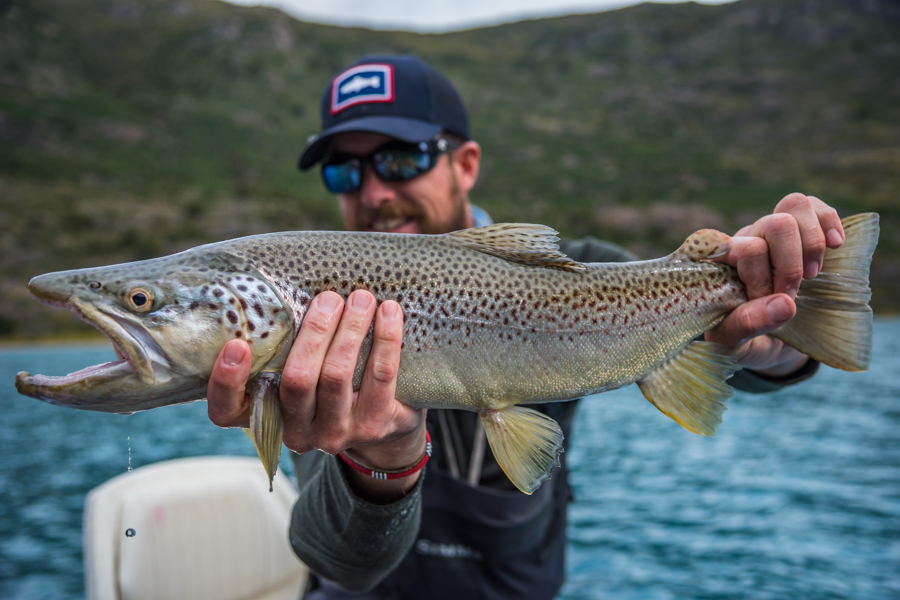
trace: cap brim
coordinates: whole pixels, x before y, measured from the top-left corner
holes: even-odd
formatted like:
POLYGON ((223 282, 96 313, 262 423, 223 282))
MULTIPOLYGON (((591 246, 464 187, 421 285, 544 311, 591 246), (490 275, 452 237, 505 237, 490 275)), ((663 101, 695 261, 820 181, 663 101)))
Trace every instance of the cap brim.
POLYGON ((365 117, 344 122, 322 132, 307 144, 299 159, 298 168, 306 171, 322 159, 327 149, 331 137, 339 133, 353 131, 358 131, 378 133, 407 142, 416 142, 430 139, 439 134, 443 130, 442 126, 420 120, 401 117, 380 115, 365 117))

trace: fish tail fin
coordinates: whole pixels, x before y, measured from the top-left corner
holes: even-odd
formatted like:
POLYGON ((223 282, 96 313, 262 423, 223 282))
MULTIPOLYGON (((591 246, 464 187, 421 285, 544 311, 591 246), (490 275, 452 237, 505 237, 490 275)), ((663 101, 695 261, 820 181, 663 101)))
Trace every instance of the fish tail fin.
POLYGON ((269 491, 273 492, 273 480, 279 464, 283 432, 283 422, 278 394, 279 382, 279 376, 267 376, 262 374, 249 383, 251 402, 250 427, 242 429, 253 443, 269 479, 269 491))
POLYGON ((559 464, 559 456, 563 449, 564 436, 558 423, 549 416, 530 408, 518 406, 512 406, 504 409, 483 411, 479 413, 487 439, 496 460, 512 483, 523 493, 531 494, 549 477, 553 468, 559 464))
POLYGON ((715 434, 725 408, 724 401, 732 395, 732 388, 725 382, 738 368, 732 355, 722 345, 703 341, 693 341, 682 351, 638 382, 639 387, 647 400, 668 416, 693 433, 710 436, 715 434))
POLYGON ((877 213, 862 213, 842 219, 846 239, 843 245, 835 249, 826 249, 821 271, 816 278, 802 281, 796 299, 797 312, 793 319, 772 333, 777 338, 817 360, 835 368, 850 371, 867 370, 871 358, 873 317, 869 303, 871 296, 869 281, 870 263, 879 237, 879 217, 877 213))

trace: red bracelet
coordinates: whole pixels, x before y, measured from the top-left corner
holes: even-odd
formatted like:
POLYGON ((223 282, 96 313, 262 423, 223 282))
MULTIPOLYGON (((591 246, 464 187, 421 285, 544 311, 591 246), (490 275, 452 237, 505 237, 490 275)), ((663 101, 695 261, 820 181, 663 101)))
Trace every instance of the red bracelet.
POLYGON ((423 468, 431 456, 432 452, 432 444, 430 435, 426 429, 426 446, 425 453, 417 463, 410 468, 398 471, 384 471, 376 470, 360 464, 347 456, 344 452, 337 453, 345 464, 357 471, 372 478, 382 480, 390 480, 403 478, 413 474, 423 468))

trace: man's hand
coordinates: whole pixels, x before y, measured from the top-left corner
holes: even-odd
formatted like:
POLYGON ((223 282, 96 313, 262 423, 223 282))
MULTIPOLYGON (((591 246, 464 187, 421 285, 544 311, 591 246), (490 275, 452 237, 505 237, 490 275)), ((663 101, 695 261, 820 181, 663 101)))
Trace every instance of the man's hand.
POLYGON ((741 229, 734 235, 731 250, 720 260, 737 268, 739 277, 745 285, 749 301, 735 309, 725 320, 706 334, 706 340, 717 342, 734 349, 742 367, 770 376, 787 375, 802 367, 809 360, 807 356, 766 334, 793 318, 796 312, 795 300, 802 278, 813 278, 819 273, 826 248, 836 248, 843 244, 845 237, 838 213, 816 197, 795 193, 785 197, 776 206, 774 212, 741 229))
MULTIPOLYGON (((290 449, 301 454, 316 448, 332 455, 351 448, 354 459, 380 470, 395 470, 411 466, 423 455, 425 446, 425 412, 408 407, 395 399, 404 316, 395 301, 385 301, 378 307, 372 293, 358 289, 344 301, 336 292, 324 292, 312 300, 282 372, 280 398, 284 427, 284 443, 290 449), (353 390, 353 377, 362 344, 374 320, 372 347, 358 393, 353 390)), ((246 426, 249 419, 249 404, 245 399, 245 387, 252 360, 249 346, 241 340, 231 340, 222 350, 210 378, 207 397, 210 419, 218 426, 246 426)), ((357 493, 371 501, 386 501, 400 496, 412 487, 418 476, 381 482, 348 470, 348 475, 357 493)))

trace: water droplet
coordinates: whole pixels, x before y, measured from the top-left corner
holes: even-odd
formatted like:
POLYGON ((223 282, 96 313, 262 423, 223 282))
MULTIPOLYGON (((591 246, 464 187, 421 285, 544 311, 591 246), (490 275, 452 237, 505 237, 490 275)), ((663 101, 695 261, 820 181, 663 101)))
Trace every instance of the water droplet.
POLYGON ((131 538, 129 537, 133 537, 136 535, 136 531, 132 528, 128 528, 125 532, 125 536, 131 538))
POLYGON ((130 436, 127 437, 128 447, 128 455, 127 472, 133 472, 132 455, 131 440, 130 436))

